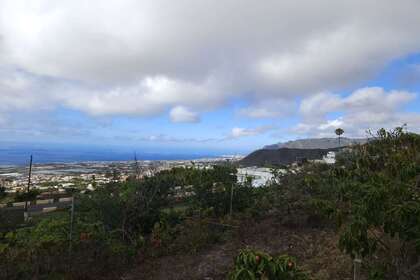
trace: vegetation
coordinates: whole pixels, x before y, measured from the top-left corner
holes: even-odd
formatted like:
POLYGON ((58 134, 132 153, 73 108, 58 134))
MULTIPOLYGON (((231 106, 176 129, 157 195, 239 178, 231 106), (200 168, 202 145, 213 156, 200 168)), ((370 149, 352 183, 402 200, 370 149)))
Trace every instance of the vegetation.
MULTIPOLYGON (((76 201, 73 225, 68 211, 59 212, 45 218, 35 219, 21 228, 8 228, 0 233, 0 278, 13 279, 44 278, 95 279, 105 276, 116 278, 136 261, 144 269, 148 268, 147 264, 163 257, 189 253, 196 257, 216 244, 247 244, 245 237, 251 235, 273 239, 282 238, 277 247, 256 246, 256 250, 233 248, 228 260, 234 259, 221 274, 231 279, 349 279, 353 258, 362 261, 362 274, 365 279, 420 279, 420 136, 404 132, 401 127, 391 131, 381 130, 369 143, 349 148, 338 155, 336 164, 306 163, 301 166, 284 170, 273 168, 274 179, 262 188, 251 188, 252 178, 241 184, 237 183, 235 166, 229 165, 216 165, 211 169, 180 168, 159 172, 155 176, 141 178, 136 172, 125 182, 114 181, 86 194, 75 193, 76 201), (343 271, 344 276, 320 269, 332 262, 337 270, 343 271), (282 228, 268 235, 277 224, 282 228), (338 246, 348 257, 343 256, 334 246, 338 246), (301 248, 295 248, 292 244, 306 244, 301 248), (264 221, 270 221, 269 226, 264 226, 264 221)), ((110 171, 108 176, 115 177, 119 174, 110 171)), ((269 243, 261 239, 260 245, 269 243)))
POLYGON ((139 179, 135 174, 125 182, 113 182, 87 194, 76 194, 76 204, 73 231, 70 233, 70 215, 67 211, 58 216, 34 221, 23 228, 18 228, 0 234, 0 266, 1 276, 8 279, 21 279, 30 278, 32 274, 40 278, 47 275, 69 275, 75 278, 91 276, 123 268, 140 254, 154 256, 165 254, 178 250, 195 251, 220 239, 223 230, 214 230, 209 225, 210 220, 227 215, 230 211, 232 192, 232 211, 242 211, 248 203, 247 199, 252 187, 236 185, 235 167, 227 166, 216 166, 212 169, 180 168, 159 172, 156 176, 139 179), (182 211, 174 210, 181 204, 185 205, 182 211), (184 195, 189 192, 195 195, 184 195))
POLYGON ((335 133, 338 137, 339 142, 339 146, 341 143, 341 136, 344 132, 345 131, 341 128, 337 128, 335 131, 335 133))
POLYGON ((6 188, 4 186, 0 185, 0 199, 4 198, 6 195, 6 188))
POLYGON ((300 270, 296 266, 296 261, 292 258, 286 255, 279 256, 274 258, 265 253, 246 249, 241 251, 235 260, 234 268, 229 275, 229 280, 252 280, 256 279, 277 280, 303 280, 308 279, 305 273, 300 270))
POLYGON ((414 134, 404 133, 402 127, 392 131, 380 130, 375 138, 370 144, 357 147, 342 156, 337 164, 322 174, 316 174, 307 177, 308 188, 313 196, 312 201, 322 213, 335 220, 340 231, 340 247, 353 257, 366 259, 366 266, 378 275, 386 274, 391 279, 418 279, 420 239, 420 202, 419 198, 420 152, 420 137, 414 134), (387 270, 380 273, 377 271, 383 269, 387 270))
POLYGON ((18 201, 31 201, 36 199, 36 198, 40 193, 40 191, 35 189, 30 189, 32 190, 21 192, 17 192, 15 196, 15 200, 18 201))
POLYGON ((420 135, 404 132, 402 127, 391 131, 380 129, 368 144, 355 146, 339 154, 337 163, 331 166, 324 164, 307 164, 294 172, 290 172, 285 176, 277 172, 272 185, 267 187, 263 197, 266 202, 264 207, 275 211, 285 224, 296 226, 304 224, 317 227, 331 226, 336 228, 339 240, 339 247, 351 257, 362 261, 364 273, 371 279, 419 279, 420 273, 420 135))

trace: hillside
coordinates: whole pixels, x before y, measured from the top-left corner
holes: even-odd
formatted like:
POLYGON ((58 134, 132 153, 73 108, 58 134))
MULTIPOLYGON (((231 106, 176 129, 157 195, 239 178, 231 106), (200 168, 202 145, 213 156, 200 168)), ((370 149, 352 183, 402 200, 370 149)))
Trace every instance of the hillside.
POLYGON ((281 148, 276 150, 270 149, 261 149, 253 152, 240 161, 239 163, 244 166, 253 166, 276 165, 285 165, 290 164, 298 160, 305 158, 309 160, 320 159, 330 151, 336 151, 340 148, 324 149, 308 149, 286 148, 281 148))
POLYGON ((351 270, 351 258, 338 249, 338 237, 332 228, 312 226, 305 218, 298 224, 290 224, 290 218, 285 217, 281 218, 274 216, 266 216, 256 221, 248 220, 243 222, 234 230, 229 231, 229 239, 209 246, 195 253, 184 253, 162 256, 155 258, 141 258, 132 270, 123 275, 120 279, 133 280, 137 279, 152 280, 181 279, 203 279, 224 280, 232 267, 235 257, 241 248, 248 247, 257 249, 274 254, 289 254, 297 257, 300 265, 305 266, 315 279, 335 279, 348 280, 352 279, 351 270))
POLYGON ((265 146, 263 149, 274 150, 281 148, 298 149, 328 149, 348 146, 356 144, 362 144, 367 142, 367 139, 363 138, 350 138, 342 137, 339 144, 337 138, 315 138, 301 139, 280 143, 265 146))

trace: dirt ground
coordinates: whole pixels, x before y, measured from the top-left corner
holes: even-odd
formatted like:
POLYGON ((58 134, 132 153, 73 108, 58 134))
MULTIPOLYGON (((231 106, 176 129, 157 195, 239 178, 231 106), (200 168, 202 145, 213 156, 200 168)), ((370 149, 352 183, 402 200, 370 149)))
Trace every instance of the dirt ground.
POLYGON ((273 255, 288 254, 296 258, 299 266, 310 274, 312 279, 327 280, 343 280, 352 279, 352 264, 351 259, 337 248, 337 237, 333 229, 325 228, 312 228, 308 226, 298 226, 289 224, 272 217, 260 221, 243 223, 224 244, 216 244, 195 254, 182 254, 159 257, 141 261, 130 271, 120 278, 125 280, 144 279, 168 280, 203 279, 209 280, 224 279, 233 265, 233 260, 241 248, 248 247, 267 252, 273 255))

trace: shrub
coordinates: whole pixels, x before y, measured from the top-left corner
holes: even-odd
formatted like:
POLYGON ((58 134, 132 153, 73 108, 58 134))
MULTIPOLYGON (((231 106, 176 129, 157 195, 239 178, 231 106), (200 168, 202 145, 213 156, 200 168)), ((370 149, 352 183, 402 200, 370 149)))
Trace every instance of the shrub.
MULTIPOLYGON (((314 204, 319 211, 336 220, 340 235, 340 247, 352 257, 362 258, 372 272, 378 262, 386 262, 388 267, 386 275, 391 279, 419 279, 420 237, 420 176, 420 136, 404 132, 401 127, 391 131, 379 130, 376 137, 368 144, 352 147, 350 151, 340 157, 338 163, 322 174, 314 174, 308 177, 308 188, 311 192, 314 204)), ((371 272, 377 278, 382 274, 371 272)))
POLYGON ((230 280, 252 280, 256 279, 267 280, 302 280, 309 279, 304 272, 297 268, 295 260, 291 257, 284 255, 276 257, 272 257, 265 253, 247 249, 241 251, 234 261, 234 267, 227 278, 230 280))

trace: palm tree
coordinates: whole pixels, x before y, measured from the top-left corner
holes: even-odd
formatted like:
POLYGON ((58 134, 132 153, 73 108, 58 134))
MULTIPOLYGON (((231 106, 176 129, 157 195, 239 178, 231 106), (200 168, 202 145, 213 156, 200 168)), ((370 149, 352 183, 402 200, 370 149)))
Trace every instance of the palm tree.
POLYGON ((335 133, 338 137, 339 143, 339 147, 341 143, 341 136, 344 132, 345 131, 341 128, 337 128, 335 131, 335 133))

